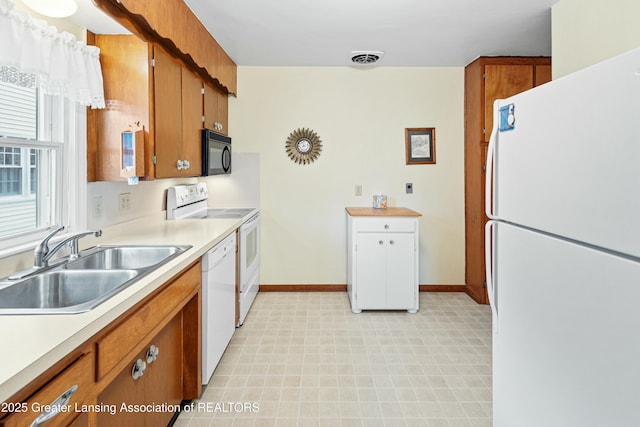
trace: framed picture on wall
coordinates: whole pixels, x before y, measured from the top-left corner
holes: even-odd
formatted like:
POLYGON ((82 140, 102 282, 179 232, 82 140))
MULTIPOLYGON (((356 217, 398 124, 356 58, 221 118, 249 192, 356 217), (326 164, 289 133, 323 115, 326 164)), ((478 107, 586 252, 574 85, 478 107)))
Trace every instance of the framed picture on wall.
POLYGON ((436 164, 435 149, 435 128, 405 128, 406 160, 406 165, 415 164, 436 164))

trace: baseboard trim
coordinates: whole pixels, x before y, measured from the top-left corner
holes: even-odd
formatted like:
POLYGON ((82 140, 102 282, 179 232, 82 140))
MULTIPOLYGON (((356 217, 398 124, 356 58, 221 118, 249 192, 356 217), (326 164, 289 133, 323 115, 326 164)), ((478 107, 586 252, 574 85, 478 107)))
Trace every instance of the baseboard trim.
POLYGON ((419 286, 419 291, 422 292, 465 292, 466 288, 466 285, 438 284, 424 284, 419 286))
MULTIPOLYGON (((347 284, 264 284, 259 285, 259 291, 264 292, 347 292, 347 284)), ((419 286, 419 292, 465 292, 467 286, 463 285, 423 284, 419 286)))
POLYGON ((477 303, 480 304, 486 304, 488 303, 485 298, 485 295, 480 295, 475 292, 474 292, 472 287, 466 287, 465 291, 469 296, 471 298, 477 303))
POLYGON ((347 285, 335 284, 283 284, 279 285, 271 284, 259 284, 259 292, 347 292, 347 285))

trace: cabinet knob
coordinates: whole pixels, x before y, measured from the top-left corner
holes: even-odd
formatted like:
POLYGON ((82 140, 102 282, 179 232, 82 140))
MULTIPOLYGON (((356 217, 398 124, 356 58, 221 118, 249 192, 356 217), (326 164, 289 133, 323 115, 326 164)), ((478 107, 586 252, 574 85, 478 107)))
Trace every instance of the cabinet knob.
POLYGON ((185 170, 190 168, 190 161, 186 160, 183 161, 183 166, 185 170))
POLYGON ((53 402, 46 406, 47 410, 43 411, 33 422, 30 427, 36 427, 41 425, 58 414, 61 408, 67 407, 73 393, 77 391, 79 385, 74 385, 54 400, 53 402))
POLYGON ((387 224, 384 225, 385 230, 388 230, 389 229, 389 225, 387 224))
POLYGON ((177 163, 177 169, 179 170, 183 170, 184 168, 184 164, 183 160, 178 160, 177 163))
POLYGON ((157 346, 153 345, 151 345, 148 350, 146 356, 146 362, 150 364, 156 360, 157 360, 159 354, 159 350, 157 346))
POLYGON ((381 239, 379 242, 379 245, 383 245, 384 243, 381 239))
POLYGON ((394 243, 393 239, 392 241, 391 239, 390 244, 393 245, 394 243))
POLYGON ((144 373, 146 369, 146 364, 142 359, 138 359, 134 364, 132 370, 132 377, 135 381, 136 380, 141 377, 144 373))

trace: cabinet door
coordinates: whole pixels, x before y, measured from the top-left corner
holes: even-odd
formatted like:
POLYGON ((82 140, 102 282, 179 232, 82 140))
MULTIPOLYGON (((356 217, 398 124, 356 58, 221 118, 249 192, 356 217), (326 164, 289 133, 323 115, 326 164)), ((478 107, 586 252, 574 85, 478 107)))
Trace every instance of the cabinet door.
POLYGON ((204 127, 228 135, 228 96, 218 90, 207 84, 205 84, 204 95, 204 127), (216 124, 220 124, 221 127, 217 127, 216 124))
POLYGON ((181 324, 181 315, 178 315, 154 338, 148 344, 147 348, 154 344, 160 350, 156 360, 148 363, 146 357, 147 349, 140 353, 121 372, 98 397, 98 402, 104 405, 112 405, 116 408, 115 415, 105 411, 98 414, 98 425, 116 425, 120 427, 160 426, 168 424, 174 412, 164 411, 141 411, 142 405, 157 404, 176 405, 180 403, 182 395, 182 374, 181 365, 182 359, 181 324), (147 364, 143 375, 135 380, 132 376, 133 363, 140 358, 147 364))
MULTIPOLYGON (((36 419, 46 412, 52 412, 51 408, 57 406, 53 403, 69 392, 68 402, 62 406, 69 408, 81 407, 90 401, 90 397, 94 390, 94 381, 93 374, 95 357, 93 353, 89 352, 54 377, 43 387, 25 401, 26 411, 13 413, 0 421, 0 427, 20 427, 34 425, 36 419)), ((60 411, 42 425, 57 427, 68 426, 79 415, 74 411, 60 411)), ((0 416, 5 416, 4 412, 0 412, 0 416)))
POLYGON ((150 127, 150 96, 149 92, 150 76, 148 44, 134 35, 96 35, 95 45, 100 48, 100 56, 104 85, 105 99, 114 101, 114 106, 97 110, 87 109, 88 119, 93 118, 95 125, 89 124, 87 130, 87 172, 89 181, 121 181, 120 172, 121 163, 120 152, 121 132, 130 129, 135 130, 134 122, 148 131, 150 127))
POLYGON ((535 68, 535 83, 534 81, 536 87, 543 84, 552 81, 552 69, 551 65, 536 65, 535 68))
POLYGON ((199 77, 183 66, 182 71, 182 154, 181 159, 189 161, 190 167, 181 171, 180 175, 187 176, 200 176, 202 171, 202 151, 201 136, 203 108, 202 82, 199 77))
POLYGON ((203 104, 204 108, 203 121, 203 127, 212 130, 216 130, 215 124, 218 122, 217 111, 218 107, 217 103, 218 103, 217 91, 209 84, 205 83, 204 86, 204 100, 203 104))
POLYGON ((220 132, 226 135, 230 134, 229 133, 228 122, 228 95, 221 92, 217 92, 218 101, 217 103, 218 109, 217 107, 218 115, 218 121, 221 125, 220 132))
POLYGON ((405 233, 407 234, 390 234, 385 236, 383 240, 386 248, 386 261, 387 265, 386 280, 387 284, 386 291, 386 308, 391 309, 406 309, 414 307, 417 283, 415 259, 415 238, 414 234, 405 233))
POLYGON ((68 427, 87 427, 91 424, 89 422, 89 417, 88 413, 83 413, 75 419, 68 427))
POLYGON ((484 84, 485 88, 484 101, 484 141, 488 143, 493 126, 493 102, 497 99, 506 98, 530 89, 534 86, 534 69, 532 65, 485 65, 485 80, 484 84))
POLYGON ((356 239, 355 281, 356 285, 356 297, 357 303, 359 309, 381 309, 386 307, 386 284, 387 280, 386 261, 386 250, 385 236, 381 234, 358 233, 356 239))
MULTIPOLYGON (((155 345, 159 351, 157 359, 148 365, 149 374, 146 379, 145 390, 145 399, 147 403, 165 403, 176 408, 182 400, 182 353, 183 349, 182 338, 182 315, 178 314, 149 345, 155 345)), ((150 414, 146 419, 146 425, 151 427, 168 425, 174 413, 170 411, 164 412, 160 411, 150 414)))
POLYGON ((162 49, 154 47, 154 60, 155 64, 153 72, 154 88, 154 124, 156 167, 155 176, 159 178, 175 177, 180 175, 177 166, 177 161, 182 159, 182 101, 181 78, 181 65, 162 49))

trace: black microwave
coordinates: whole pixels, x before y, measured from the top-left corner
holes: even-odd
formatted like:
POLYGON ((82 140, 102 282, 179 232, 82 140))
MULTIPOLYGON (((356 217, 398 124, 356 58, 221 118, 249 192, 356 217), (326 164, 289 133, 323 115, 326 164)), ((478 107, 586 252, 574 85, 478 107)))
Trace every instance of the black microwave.
POLYGON ((202 129, 202 176, 218 175, 231 173, 231 138, 208 129, 202 129))

